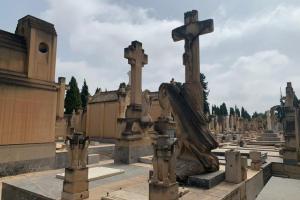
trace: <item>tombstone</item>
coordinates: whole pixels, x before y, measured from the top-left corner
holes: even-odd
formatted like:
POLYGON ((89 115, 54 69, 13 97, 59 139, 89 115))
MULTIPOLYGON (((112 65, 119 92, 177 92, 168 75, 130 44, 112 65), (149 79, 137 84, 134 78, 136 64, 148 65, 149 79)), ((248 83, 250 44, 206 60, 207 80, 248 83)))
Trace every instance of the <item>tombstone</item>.
POLYGON ((234 117, 235 116, 231 115, 229 117, 229 126, 231 131, 235 130, 234 129, 234 117))
POLYGON ((261 169, 262 165, 266 162, 267 154, 268 153, 262 153, 258 151, 253 150, 255 151, 251 151, 250 150, 249 157, 251 160, 251 169, 257 171, 261 169))
POLYGON ((207 119, 203 111, 203 92, 200 80, 199 47, 199 35, 209 33, 213 31, 213 20, 198 21, 198 14, 196 10, 185 13, 185 24, 182 26, 177 28, 172 31, 172 37, 175 42, 181 40, 185 40, 185 52, 183 56, 183 63, 185 66, 185 82, 180 88, 177 84, 169 83, 161 83, 159 90, 159 101, 168 102, 177 125, 176 137, 178 138, 179 155, 177 156, 176 167, 177 180, 184 182, 191 176, 207 172, 214 172, 219 170, 219 163, 218 159, 210 150, 217 148, 218 143, 210 132, 207 125, 207 119))
POLYGON ((283 123, 284 131, 285 145, 283 149, 282 148, 283 156, 283 160, 285 164, 292 165, 297 165, 299 161, 300 136, 298 125, 299 120, 299 116, 297 113, 299 108, 295 107, 295 95, 294 91, 290 82, 287 83, 286 92, 286 99, 283 108, 282 107, 284 114, 283 123))
POLYGON ((271 112, 269 111, 268 110, 266 114, 267 118, 267 131, 269 131, 273 130, 272 127, 271 116, 271 112))
POLYGON ((237 184, 247 179, 247 159, 246 157, 242 157, 239 151, 229 150, 225 152, 226 165, 225 168, 225 180, 228 182, 237 184))
POLYGON ((88 153, 87 151, 89 143, 89 138, 80 133, 73 133, 70 138, 67 136, 66 144, 67 146, 69 163, 67 168, 65 168, 65 176, 63 184, 62 200, 75 200, 86 199, 89 197, 88 184, 88 178, 87 157, 88 153))
POLYGON ((148 61, 148 56, 145 54, 141 43, 137 41, 133 41, 130 46, 124 49, 124 56, 128 61, 131 66, 131 78, 130 103, 127 107, 125 115, 125 119, 118 120, 118 127, 125 127, 121 134, 121 138, 117 142, 115 148, 114 155, 114 159, 115 163, 125 163, 127 164, 137 162, 139 157, 146 156, 152 154, 153 150, 151 146, 151 139, 147 137, 147 133, 148 129, 152 126, 152 123, 148 118, 146 123, 142 121, 142 116, 145 121, 145 115, 147 116, 146 112, 149 112, 149 107, 142 108, 142 68, 148 61))
POLYGON ((225 124, 226 128, 225 129, 226 131, 230 131, 229 118, 228 116, 225 116, 225 124))
POLYGON ((179 197, 178 184, 176 181, 176 176, 175 172, 176 164, 175 145, 176 141, 175 134, 176 125, 175 122, 164 116, 161 116, 155 123, 155 130, 157 133, 153 147, 154 147, 153 164, 153 172, 150 173, 149 184, 149 200, 165 199, 172 200, 177 200, 179 197))

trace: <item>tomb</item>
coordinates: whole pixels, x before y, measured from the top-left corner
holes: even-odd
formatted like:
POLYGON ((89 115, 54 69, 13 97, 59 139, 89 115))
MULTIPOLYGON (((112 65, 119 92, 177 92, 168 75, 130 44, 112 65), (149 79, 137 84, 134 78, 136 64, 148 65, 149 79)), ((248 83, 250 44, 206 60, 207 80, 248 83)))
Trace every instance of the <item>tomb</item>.
POLYGON ((64 100, 64 94, 66 87, 64 78, 60 78, 58 83, 55 82, 56 49, 57 37, 56 31, 53 24, 44 21, 29 15, 19 19, 15 33, 11 33, 0 30, 0 104, 0 136, 0 176, 4 176, 27 172, 53 168, 55 161, 55 135, 64 135, 66 130, 66 124, 63 118, 64 100))

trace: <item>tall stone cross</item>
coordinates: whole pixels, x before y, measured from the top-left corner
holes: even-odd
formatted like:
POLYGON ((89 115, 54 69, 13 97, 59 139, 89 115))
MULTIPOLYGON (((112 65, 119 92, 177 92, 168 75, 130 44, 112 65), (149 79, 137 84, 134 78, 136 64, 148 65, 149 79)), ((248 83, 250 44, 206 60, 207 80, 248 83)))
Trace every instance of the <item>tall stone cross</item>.
POLYGON ((175 42, 181 40, 185 40, 185 52, 183 55, 183 63, 186 67, 185 74, 185 83, 191 83, 200 82, 200 72, 199 49, 199 35, 201 35, 213 32, 214 28, 213 21, 212 19, 202 21, 198 21, 198 10, 192 10, 184 14, 184 19, 185 25, 177 28, 172 31, 172 37, 175 42))
POLYGON ((138 41, 133 41, 130 46, 124 49, 124 57, 128 60, 128 64, 132 65, 131 66, 131 96, 130 105, 141 105, 142 103, 142 68, 144 65, 148 63, 148 57, 144 52, 144 51, 142 47, 142 43, 138 41))

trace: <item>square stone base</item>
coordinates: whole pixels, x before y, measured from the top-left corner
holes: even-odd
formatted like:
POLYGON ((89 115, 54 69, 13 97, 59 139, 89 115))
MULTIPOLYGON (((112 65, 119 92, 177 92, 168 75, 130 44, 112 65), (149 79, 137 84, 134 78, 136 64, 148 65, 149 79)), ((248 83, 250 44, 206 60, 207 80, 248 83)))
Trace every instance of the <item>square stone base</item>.
POLYGON ((215 186, 221 182, 225 180, 225 172, 220 170, 215 172, 198 175, 188 177, 188 185, 195 187, 206 188, 204 189, 209 189, 215 186))
POLYGON ((140 157, 146 156, 153 155, 153 150, 151 138, 147 137, 145 137, 134 140, 121 139, 116 143, 114 153, 114 162, 117 164, 124 163, 122 164, 127 164, 136 163, 140 157))
POLYGON ((62 194, 61 199, 64 200, 78 200, 87 199, 89 196, 89 191, 83 191, 85 192, 77 193, 70 193, 62 192, 62 194))
POLYGON ((178 185, 177 183, 167 186, 159 185, 152 183, 150 183, 149 186, 149 200, 169 200, 178 200, 179 198, 179 192, 178 185))

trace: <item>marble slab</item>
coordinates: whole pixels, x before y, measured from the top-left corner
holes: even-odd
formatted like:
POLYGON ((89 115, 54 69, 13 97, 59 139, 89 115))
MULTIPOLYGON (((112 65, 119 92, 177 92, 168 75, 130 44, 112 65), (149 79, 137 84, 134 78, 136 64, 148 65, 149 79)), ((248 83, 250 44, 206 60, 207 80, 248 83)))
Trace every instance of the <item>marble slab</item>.
MULTIPOLYGON (((89 168, 88 177, 88 181, 99 180, 97 179, 102 179, 113 176, 124 173, 124 170, 120 169, 111 168, 105 167, 91 167, 93 168, 89 168)), ((56 178, 60 179, 64 179, 64 177, 65 173, 61 173, 56 175, 56 178)))

